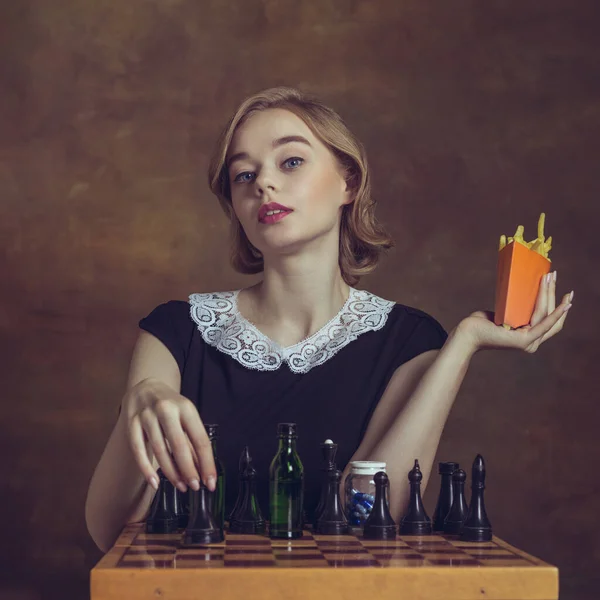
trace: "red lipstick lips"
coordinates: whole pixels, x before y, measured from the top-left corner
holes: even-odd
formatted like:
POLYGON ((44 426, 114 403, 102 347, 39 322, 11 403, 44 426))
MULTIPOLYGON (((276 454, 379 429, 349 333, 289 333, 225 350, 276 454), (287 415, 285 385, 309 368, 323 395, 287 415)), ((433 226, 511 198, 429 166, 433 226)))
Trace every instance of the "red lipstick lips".
POLYGON ((260 207, 258 215, 259 222, 265 224, 270 224, 281 220, 293 211, 290 209, 284 206, 274 202, 270 202, 260 207), (281 211, 274 214, 266 214, 273 211, 281 211))

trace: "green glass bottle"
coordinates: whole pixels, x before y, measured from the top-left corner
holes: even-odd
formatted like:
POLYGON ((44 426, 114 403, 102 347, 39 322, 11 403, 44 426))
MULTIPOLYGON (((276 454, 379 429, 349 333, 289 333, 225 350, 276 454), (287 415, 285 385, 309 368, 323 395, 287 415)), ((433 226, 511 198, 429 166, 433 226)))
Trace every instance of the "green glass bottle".
POLYGON ((212 513, 222 529, 224 526, 225 500, 225 469, 223 463, 218 455, 216 442, 218 438, 218 424, 207 424, 205 427, 212 446, 212 450, 217 474, 217 480, 215 492, 211 494, 212 500, 212 513))
POLYGON ((302 529, 304 469, 296 448, 297 435, 295 423, 279 423, 278 428, 279 448, 270 466, 270 538, 296 539, 302 536, 302 529))

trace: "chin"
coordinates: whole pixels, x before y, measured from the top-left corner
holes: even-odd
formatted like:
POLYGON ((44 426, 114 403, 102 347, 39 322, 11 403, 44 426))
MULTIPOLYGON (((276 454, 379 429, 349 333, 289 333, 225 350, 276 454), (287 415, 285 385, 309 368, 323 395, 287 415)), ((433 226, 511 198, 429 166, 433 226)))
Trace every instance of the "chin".
MULTIPOLYGON (((263 236, 258 240, 259 244, 254 244, 261 252, 265 256, 283 256, 297 254, 309 248, 328 246, 327 238, 336 232, 328 231, 308 232, 304 235, 293 234, 289 232, 271 232, 277 235, 267 235, 263 236)), ((334 247, 337 249, 339 244, 339 238, 336 238, 334 247)))
POLYGON ((252 242, 261 252, 263 256, 274 255, 282 255, 295 253, 302 249, 309 241, 296 235, 291 235, 290 232, 283 233, 270 234, 259 237, 258 243, 252 242))

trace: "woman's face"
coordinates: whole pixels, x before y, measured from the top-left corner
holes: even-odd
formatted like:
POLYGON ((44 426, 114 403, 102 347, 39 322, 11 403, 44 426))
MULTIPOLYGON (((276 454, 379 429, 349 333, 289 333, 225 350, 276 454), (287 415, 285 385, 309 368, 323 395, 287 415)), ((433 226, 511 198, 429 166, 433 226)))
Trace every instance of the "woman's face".
POLYGON ((253 114, 237 129, 230 146, 227 160, 233 208, 250 242, 267 257, 270 253, 293 254, 311 242, 329 236, 337 243, 342 205, 351 203, 351 197, 335 157, 300 118, 287 110, 278 108, 261 111, 253 114))

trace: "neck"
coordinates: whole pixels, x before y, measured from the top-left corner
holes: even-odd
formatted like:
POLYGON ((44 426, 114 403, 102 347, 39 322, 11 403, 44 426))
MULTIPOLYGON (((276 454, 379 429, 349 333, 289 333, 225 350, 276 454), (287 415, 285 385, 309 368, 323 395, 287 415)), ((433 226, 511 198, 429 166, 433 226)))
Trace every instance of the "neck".
POLYGON ((338 313, 348 298, 350 289, 343 279, 338 263, 338 250, 336 245, 335 251, 321 248, 318 252, 303 252, 299 254, 265 258, 264 278, 259 284, 244 291, 249 293, 241 302, 241 312, 270 337, 284 346, 292 345, 316 332, 338 313))

